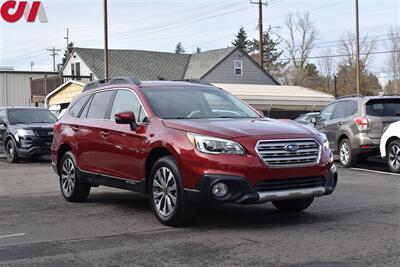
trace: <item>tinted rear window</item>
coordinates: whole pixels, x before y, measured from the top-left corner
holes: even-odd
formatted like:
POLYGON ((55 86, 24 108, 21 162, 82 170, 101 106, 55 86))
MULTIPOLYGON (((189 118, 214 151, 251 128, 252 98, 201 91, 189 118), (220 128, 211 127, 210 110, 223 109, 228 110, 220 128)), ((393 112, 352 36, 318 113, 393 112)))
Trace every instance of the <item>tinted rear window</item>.
POLYGON ((89 109, 87 116, 87 118, 101 119, 105 119, 106 114, 108 110, 109 104, 114 93, 114 91, 106 91, 104 92, 100 92, 95 94, 91 103, 89 109))
POLYGON ((377 99, 375 100, 371 100, 367 102, 366 107, 366 115, 383 117, 386 116, 400 116, 400 99, 377 99))

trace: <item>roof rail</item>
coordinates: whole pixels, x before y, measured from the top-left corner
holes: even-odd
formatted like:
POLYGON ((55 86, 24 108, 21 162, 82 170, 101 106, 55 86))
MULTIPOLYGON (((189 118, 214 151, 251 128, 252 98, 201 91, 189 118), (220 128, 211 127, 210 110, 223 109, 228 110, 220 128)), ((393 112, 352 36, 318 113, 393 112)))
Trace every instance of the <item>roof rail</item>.
POLYGON ((360 97, 364 97, 364 95, 360 94, 349 94, 351 95, 346 95, 338 97, 336 99, 351 98, 360 97))
POLYGON ((175 81, 179 81, 193 83, 201 84, 206 85, 212 85, 212 84, 204 80, 200 79, 195 79, 190 78, 190 79, 174 80, 175 81))
POLYGON ((99 80, 86 84, 86 85, 83 90, 83 92, 89 91, 102 86, 106 84, 110 85, 113 84, 119 84, 128 83, 138 85, 140 85, 140 81, 137 80, 132 77, 116 77, 112 78, 99 80))

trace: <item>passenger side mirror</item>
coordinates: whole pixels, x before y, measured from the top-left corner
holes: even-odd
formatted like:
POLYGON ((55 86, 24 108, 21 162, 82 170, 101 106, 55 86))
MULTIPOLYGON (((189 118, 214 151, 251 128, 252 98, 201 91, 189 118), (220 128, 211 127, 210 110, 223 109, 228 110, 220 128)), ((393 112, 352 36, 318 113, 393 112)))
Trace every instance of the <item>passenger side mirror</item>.
POLYGON ((133 112, 122 112, 115 114, 115 120, 117 124, 129 124, 131 128, 132 131, 137 131, 135 130, 139 127, 138 126, 136 122, 135 116, 133 112))

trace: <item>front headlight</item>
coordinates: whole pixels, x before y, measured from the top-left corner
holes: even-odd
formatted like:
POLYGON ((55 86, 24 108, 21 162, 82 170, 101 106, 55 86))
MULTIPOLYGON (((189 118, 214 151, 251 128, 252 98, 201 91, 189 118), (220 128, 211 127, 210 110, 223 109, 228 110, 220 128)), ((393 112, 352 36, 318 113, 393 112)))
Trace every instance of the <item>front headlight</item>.
POLYGON ((18 129, 17 131, 17 135, 22 137, 27 136, 35 136, 35 134, 33 130, 22 129, 18 129))
POLYGON ((243 148, 239 143, 232 141, 213 137, 194 134, 192 133, 186 133, 189 140, 193 145, 196 149, 204 153, 215 154, 229 154, 242 155, 246 153, 243 148))
POLYGON ((325 151, 330 149, 329 144, 329 142, 325 134, 321 133, 320 133, 322 141, 323 152, 324 151, 325 151))

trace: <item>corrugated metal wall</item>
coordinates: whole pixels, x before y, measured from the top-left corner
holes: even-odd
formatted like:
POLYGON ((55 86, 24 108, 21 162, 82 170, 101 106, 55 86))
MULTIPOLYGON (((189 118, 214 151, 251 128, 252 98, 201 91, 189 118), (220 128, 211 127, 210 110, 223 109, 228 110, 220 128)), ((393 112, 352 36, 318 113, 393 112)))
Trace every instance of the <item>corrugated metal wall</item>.
POLYGON ((30 82, 30 78, 34 79, 43 78, 47 75, 48 77, 57 76, 57 73, 30 72, 6 71, 0 71, 0 106, 32 106, 31 99, 30 82))

